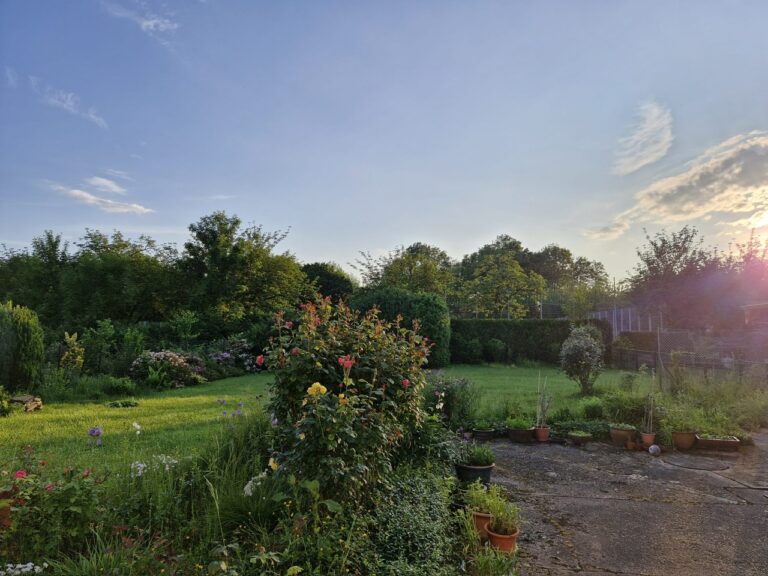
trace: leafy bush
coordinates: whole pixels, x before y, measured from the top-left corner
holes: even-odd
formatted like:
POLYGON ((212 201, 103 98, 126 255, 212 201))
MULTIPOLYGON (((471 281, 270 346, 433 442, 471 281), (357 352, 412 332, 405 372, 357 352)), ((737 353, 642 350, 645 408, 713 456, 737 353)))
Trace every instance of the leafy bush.
POLYGON ((604 350, 599 333, 593 326, 581 326, 573 329, 560 350, 560 367, 569 378, 577 382, 580 386, 582 394, 586 395, 591 394, 594 383, 602 370, 604 350))
POLYGON ((422 399, 425 377, 422 367, 430 347, 421 336, 379 318, 376 309, 361 316, 342 304, 332 305, 329 299, 304 305, 298 328, 278 315, 276 321, 277 333, 265 355, 266 364, 275 375, 270 404, 278 430, 278 444, 281 450, 276 459, 282 472, 302 478, 319 480, 324 494, 343 500, 370 497, 372 488, 386 480, 394 454, 403 441, 423 420, 422 399))
POLYGON ((130 372, 132 378, 152 388, 181 387, 203 383, 207 380, 202 375, 205 368, 204 362, 196 356, 164 350, 157 352, 144 352, 133 362, 130 372))
POLYGON ((482 362, 482 345, 479 337, 469 337, 462 335, 454 334, 451 340, 451 363, 477 364, 482 362))
POLYGON ((429 375, 427 379, 427 386, 424 393, 427 410, 440 414, 444 422, 450 429, 455 430, 461 427, 468 427, 476 415, 481 396, 481 391, 474 383, 466 379, 449 377, 440 371, 429 375))
POLYGON ((4 387, 11 393, 24 390, 32 390, 39 384, 43 366, 44 356, 44 333, 36 314, 28 308, 21 306, 15 306, 10 302, 0 304, 0 386, 4 387))
POLYGON ((113 367, 112 363, 116 349, 116 330, 111 320, 108 319, 96 321, 96 327, 88 328, 83 335, 82 344, 85 349, 85 369, 90 373, 110 373, 113 367))
MULTIPOLYGON (((481 361, 484 348, 490 340, 495 339, 503 342, 508 352, 507 361, 518 363, 525 359, 553 364, 558 364, 561 346, 568 336, 572 325, 568 321, 528 319, 524 320, 472 319, 452 318, 451 323, 451 361, 455 363, 475 363, 481 361), (479 351, 470 348, 477 343, 479 351)), ((602 335, 601 342, 612 342, 611 325, 607 322, 591 319, 587 324, 598 328, 602 335)), ((610 352, 606 349, 606 360, 610 352)))
POLYGON ((366 311, 376 307, 380 310, 381 317, 391 322, 395 321, 398 317, 402 317, 402 325, 410 327, 416 320, 418 324, 417 333, 428 338, 433 345, 429 358, 429 367, 439 368, 450 364, 451 326, 447 304, 443 298, 434 294, 414 293, 399 288, 389 287, 382 287, 374 289, 365 288, 357 291, 350 299, 350 308, 357 310, 366 311))
POLYGON ((0 388, 0 417, 10 416, 12 410, 10 402, 10 396, 1 385, 0 388))
POLYGON ((463 443, 435 416, 429 416, 424 421, 422 425, 414 430, 404 444, 403 449, 399 451, 397 464, 406 463, 412 466, 432 466, 436 463, 440 466, 450 466, 461 460, 463 453, 463 443))
POLYGON ((602 398, 604 416, 615 421, 629 422, 637 425, 641 424, 645 414, 646 396, 627 392, 616 388, 602 398))
POLYGON ((568 406, 563 406, 554 411, 550 417, 549 416, 549 421, 553 423, 555 422, 566 421, 574 420, 576 417, 568 406))
POLYGON ((411 570, 420 569, 420 574, 433 574, 438 572, 450 554, 454 542, 451 536, 451 491, 454 486, 453 478, 447 479, 423 470, 424 469, 399 469, 392 483, 392 490, 387 493, 383 502, 377 507, 374 519, 376 528, 375 545, 384 562, 384 574, 396 575, 401 573, 393 568, 392 563, 409 564, 411 570))
POLYGON ((5 485, 0 485, 0 492, 11 494, 11 506, 13 521, 8 529, 0 530, 0 557, 21 561, 31 558, 42 558, 56 555, 60 552, 76 553, 86 549, 93 536, 91 526, 97 520, 98 485, 90 470, 78 471, 70 469, 60 477, 47 476, 46 471, 34 465, 27 465, 9 475, 10 481, 4 478, 5 485))
POLYGON ((491 338, 483 345, 484 356, 487 361, 499 363, 507 362, 508 358, 507 349, 507 345, 502 341, 496 338, 491 338))
POLYGON ((604 402, 598 397, 586 397, 580 403, 581 412, 584 418, 590 420, 599 420, 604 418, 604 402))
POLYGON ((525 430, 533 427, 533 421, 530 417, 520 416, 516 416, 514 417, 509 417, 505 423, 508 428, 512 429, 521 430, 525 430))

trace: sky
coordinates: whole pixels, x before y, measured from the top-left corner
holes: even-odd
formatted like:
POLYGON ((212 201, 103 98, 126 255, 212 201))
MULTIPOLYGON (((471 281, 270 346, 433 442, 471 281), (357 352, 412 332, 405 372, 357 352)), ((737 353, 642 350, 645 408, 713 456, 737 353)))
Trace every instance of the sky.
POLYGON ((0 243, 17 250, 48 228, 75 242, 89 228, 183 244, 189 224, 219 209, 269 230, 290 230, 280 247, 304 262, 334 261, 348 269, 362 250, 376 255, 417 242, 434 243, 456 259, 507 233, 534 250, 554 242, 605 264, 610 275, 623 279, 636 263, 635 250, 648 234, 695 224, 709 243, 723 247, 768 230, 768 8, 765 1, 503 1, 306 1, 0 0, 0 243))

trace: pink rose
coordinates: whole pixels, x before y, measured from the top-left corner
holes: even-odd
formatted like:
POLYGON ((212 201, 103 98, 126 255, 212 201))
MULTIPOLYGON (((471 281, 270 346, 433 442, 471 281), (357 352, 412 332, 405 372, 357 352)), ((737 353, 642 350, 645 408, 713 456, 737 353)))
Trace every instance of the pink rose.
POLYGON ((256 362, 258 366, 262 366, 264 363, 264 356, 262 355, 258 355, 256 359, 256 362))
POLYGON ((15 478, 23 478, 27 477, 27 473, 23 470, 18 470, 15 474, 15 478))
POLYGON ((403 379, 402 382, 403 387, 407 388, 410 384, 409 380, 407 379, 403 379))
POLYGON ((287 321, 286 320, 285 325, 288 329, 291 329, 293 326, 293 322, 291 321, 287 321))

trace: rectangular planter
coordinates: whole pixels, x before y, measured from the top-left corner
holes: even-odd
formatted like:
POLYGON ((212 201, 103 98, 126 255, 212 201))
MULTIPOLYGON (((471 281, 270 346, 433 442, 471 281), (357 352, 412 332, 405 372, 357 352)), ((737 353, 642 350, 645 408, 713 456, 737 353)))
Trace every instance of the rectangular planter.
POLYGON ((714 439, 706 438, 696 435, 696 448, 703 450, 728 451, 738 451, 740 446, 740 442, 738 438, 732 436, 714 439))

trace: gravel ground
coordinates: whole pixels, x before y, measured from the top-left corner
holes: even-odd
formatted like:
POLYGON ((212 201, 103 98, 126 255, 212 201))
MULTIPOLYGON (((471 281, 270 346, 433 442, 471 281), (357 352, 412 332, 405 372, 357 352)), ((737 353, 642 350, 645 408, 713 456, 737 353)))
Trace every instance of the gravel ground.
POLYGON ((493 441, 498 459, 493 481, 504 485, 521 506, 524 516, 519 555, 521 576, 580 574, 592 575, 695 576, 768 576, 768 430, 755 434, 755 446, 742 448, 739 453, 670 452, 656 458, 644 452, 630 452, 601 443, 590 443, 585 449, 557 444, 514 444, 505 440, 493 441))

